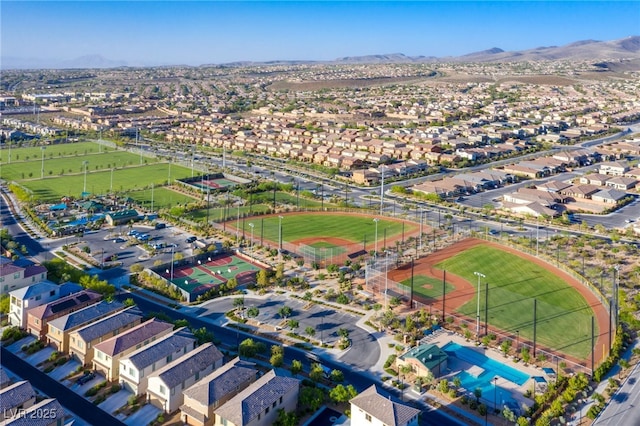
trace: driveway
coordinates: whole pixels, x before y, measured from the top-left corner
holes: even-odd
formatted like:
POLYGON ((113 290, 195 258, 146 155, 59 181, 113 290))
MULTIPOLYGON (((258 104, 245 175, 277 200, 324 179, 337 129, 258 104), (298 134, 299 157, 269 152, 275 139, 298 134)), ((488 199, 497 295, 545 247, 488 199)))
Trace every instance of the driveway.
POLYGON ((6 346, 6 349, 15 354, 19 356, 21 356, 20 350, 23 345, 27 345, 31 343, 37 339, 32 335, 30 335, 26 337, 16 342, 15 342, 8 346, 6 346))
POLYGON ((112 413, 118 409, 126 404, 129 397, 133 395, 133 393, 125 389, 121 389, 121 390, 114 394, 108 396, 106 400, 97 406, 107 412, 112 413))
POLYGON ((48 359, 51 354, 56 350, 51 347, 46 347, 38 351, 33 354, 24 357, 24 360, 30 364, 37 367, 41 363, 48 359))
POLYGON ((66 377, 73 372, 75 372, 77 368, 81 365, 79 361, 75 360, 71 360, 66 363, 56 368, 48 374, 50 377, 58 381, 62 381, 66 377))
POLYGON ((124 420, 124 423, 131 426, 146 425, 150 424, 162 410, 151 404, 147 404, 124 420))
POLYGON ((96 373, 96 377, 88 382, 80 386, 75 382, 72 383, 68 381, 63 382, 69 389, 81 396, 84 397, 86 391, 87 391, 92 387, 106 380, 105 376, 101 374, 96 373))

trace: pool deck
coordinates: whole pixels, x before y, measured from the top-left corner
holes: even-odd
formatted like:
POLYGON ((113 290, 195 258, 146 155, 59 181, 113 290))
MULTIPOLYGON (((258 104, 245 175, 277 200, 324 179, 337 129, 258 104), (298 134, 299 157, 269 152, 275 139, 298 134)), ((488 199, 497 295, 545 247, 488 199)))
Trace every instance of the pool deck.
MULTIPOLYGON (((493 348, 486 348, 482 346, 476 346, 473 340, 467 341, 462 335, 443 329, 441 329, 435 333, 424 338, 422 342, 436 345, 441 348, 448 343, 453 342, 466 347, 486 356, 487 357, 524 373, 530 376, 540 376, 545 377, 549 382, 549 378, 542 369, 531 365, 526 366, 521 362, 515 363, 512 356, 505 357, 500 350, 493 348)), ((534 382, 531 377, 524 385, 520 386, 508 380, 498 376, 496 385, 501 388, 511 392, 511 398, 516 401, 520 407, 525 406, 529 407, 533 404, 532 400, 524 397, 523 394, 528 390, 533 389, 534 382)), ((472 367, 474 365, 456 359, 449 363, 447 374, 441 377, 448 378, 452 380, 455 375, 472 367)), ((485 395, 492 404, 492 397, 485 395)), ((474 389, 467 389, 472 394, 474 389)))

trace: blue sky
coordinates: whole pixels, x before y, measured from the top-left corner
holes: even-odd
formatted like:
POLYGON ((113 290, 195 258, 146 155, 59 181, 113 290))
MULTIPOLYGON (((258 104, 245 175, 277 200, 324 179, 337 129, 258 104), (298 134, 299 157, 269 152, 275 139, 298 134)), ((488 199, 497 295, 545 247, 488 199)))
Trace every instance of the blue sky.
POLYGON ((68 60, 81 56, 97 54, 109 59, 126 61, 129 65, 214 64, 236 61, 299 60, 331 60, 339 57, 391 53, 402 53, 413 56, 455 56, 496 47, 506 50, 519 50, 542 46, 561 45, 584 39, 611 40, 640 34, 640 1, 571 1, 567 2, 545 1, 418 1, 404 2, 388 1, 366 2, 305 1, 301 2, 243 1, 220 2, 214 1, 99 1, 45 2, 1 0, 1 56, 9 57, 68 60))

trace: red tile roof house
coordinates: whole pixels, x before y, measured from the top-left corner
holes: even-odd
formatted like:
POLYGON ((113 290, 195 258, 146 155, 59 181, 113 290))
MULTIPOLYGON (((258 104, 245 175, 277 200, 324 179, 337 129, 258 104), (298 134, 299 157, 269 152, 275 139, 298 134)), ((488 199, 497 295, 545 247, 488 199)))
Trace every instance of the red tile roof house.
POLYGON ((34 308, 27 311, 27 331, 40 339, 44 339, 48 331, 48 322, 61 317, 78 310, 99 302, 103 296, 96 292, 89 290, 85 290, 34 308))

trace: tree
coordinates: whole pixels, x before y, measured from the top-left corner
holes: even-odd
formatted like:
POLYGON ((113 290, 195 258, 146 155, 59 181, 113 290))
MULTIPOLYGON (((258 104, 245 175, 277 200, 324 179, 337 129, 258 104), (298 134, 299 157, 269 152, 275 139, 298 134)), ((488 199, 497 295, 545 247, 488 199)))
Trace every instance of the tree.
POLYGON ((291 330, 294 330, 299 327, 299 321, 297 320, 291 319, 288 321, 288 325, 291 330))
POLYGON ((195 330, 191 330, 196 338, 199 345, 209 342, 213 342, 214 340, 214 334, 205 327, 201 327, 201 328, 195 330))
POLYGON ((339 384, 329 392, 329 396, 333 402, 337 403, 335 404, 346 402, 353 398, 357 395, 357 391, 355 389, 352 385, 344 386, 341 384, 339 384))
POLYGON ((231 292, 236 289, 237 285, 238 287, 238 282, 236 278, 234 277, 235 278, 230 278, 225 284, 226 289, 231 292))
POLYGON ((482 389, 480 388, 475 388, 474 391, 474 395, 476 398, 476 400, 479 404, 480 399, 482 396, 482 389))
POLYGON ((339 328, 337 333, 338 333, 339 336, 341 336, 342 340, 346 341, 349 337, 349 330, 345 328, 339 328))
POLYGON ((277 345, 273 345, 272 347, 271 345, 271 353, 270 362, 272 366, 276 368, 282 366, 284 361, 284 352, 282 347, 277 345))
POLYGON ((252 338, 247 338, 240 343, 239 352, 240 356, 250 357, 254 357, 256 354, 264 352, 266 348, 263 342, 255 342, 252 338))
POLYGON ((280 281, 283 279, 284 275, 284 265, 283 263, 279 263, 276 267, 275 275, 275 279, 279 281, 280 281))
POLYGON ((256 278, 256 284, 260 287, 264 288, 268 286, 269 284, 269 279, 267 271, 263 269, 262 269, 257 273, 256 278))
POLYGON ((299 400, 300 404, 306 406, 313 412, 317 411, 324 402, 325 398, 324 392, 321 388, 303 386, 299 394, 299 400))
POLYGON ((338 383, 344 381, 344 375, 342 371, 337 369, 335 369, 331 371, 330 378, 332 382, 338 383))
POLYGON ((324 375, 324 371, 320 363, 313 363, 310 370, 309 375, 310 379, 315 382, 319 382, 323 377, 324 375))
POLYGON ((311 337, 313 337, 314 336, 316 332, 314 328, 311 326, 307 326, 305 329, 305 333, 311 337))
POLYGON ((10 307, 10 299, 9 294, 5 293, 0 296, 0 313, 5 314, 9 313, 10 307))
POLYGON ((274 421, 274 426, 296 426, 298 423, 298 419, 295 412, 288 412, 283 409, 278 409, 278 416, 275 422, 274 421))
POLYGON ((233 305, 236 309, 240 308, 240 309, 244 307, 244 298, 242 297, 240 298, 234 298, 233 301, 233 305))
POLYGON ((291 372, 294 376, 302 371, 302 365, 301 361, 293 359, 291 365, 291 372))
POLYGON ((291 316, 291 315, 293 312, 292 308, 289 307, 285 305, 277 311, 280 317, 286 320, 287 317, 291 316))

